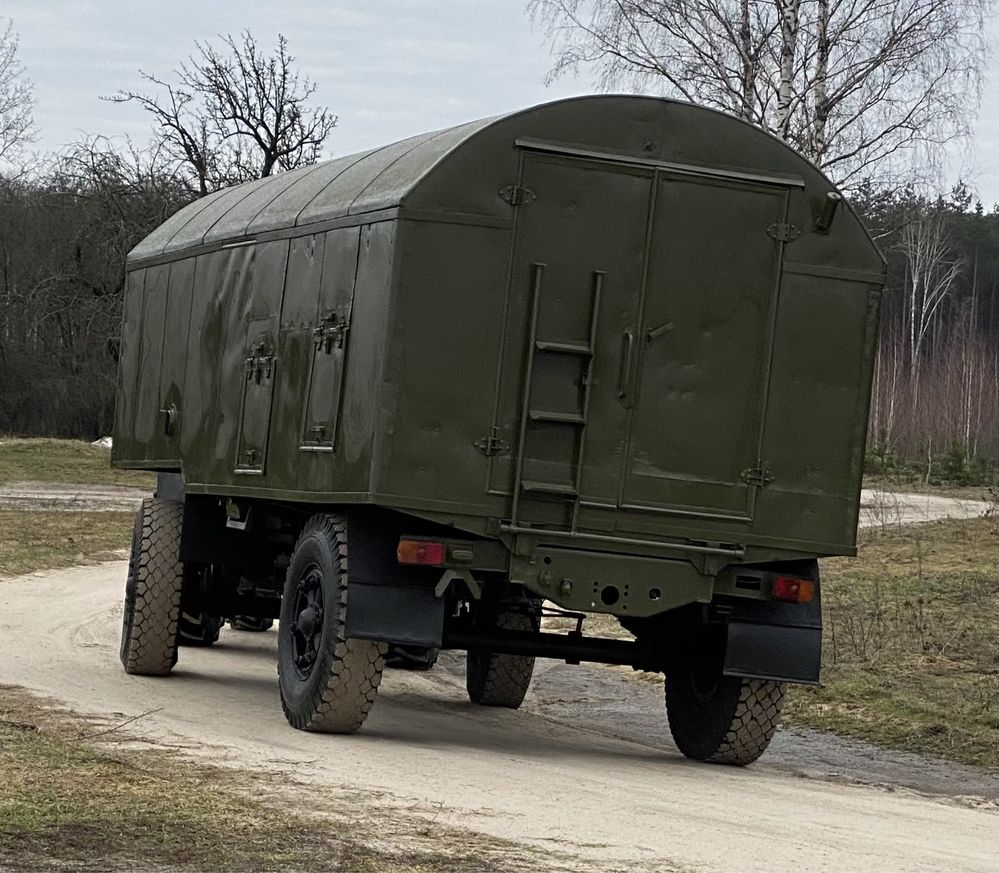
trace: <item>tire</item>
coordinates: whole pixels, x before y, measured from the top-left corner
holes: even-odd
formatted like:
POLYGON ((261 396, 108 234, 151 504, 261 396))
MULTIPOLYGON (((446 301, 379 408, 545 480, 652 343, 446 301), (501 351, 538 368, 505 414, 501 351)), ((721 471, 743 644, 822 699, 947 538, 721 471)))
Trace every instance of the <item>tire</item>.
POLYGON ((141 675, 167 675, 176 663, 181 599, 185 568, 180 559, 180 539, 183 515, 183 503, 147 497, 142 503, 136 516, 125 591, 120 658, 127 673, 141 675))
POLYGON ((385 661, 385 667, 393 669, 400 669, 414 671, 428 671, 436 664, 439 654, 439 648, 397 644, 390 644, 388 650, 385 661))
POLYGON ((346 734, 359 730, 373 704, 382 674, 387 644, 378 642, 345 638, 345 625, 348 595, 347 576, 347 538, 345 521, 340 515, 320 514, 312 517, 305 525, 292 554, 285 583, 278 634, 278 672, 281 703, 287 719, 292 726, 302 730, 346 734))
POLYGON ((182 608, 179 621, 178 640, 179 645, 198 647, 209 647, 218 641, 221 628, 224 622, 222 618, 210 615, 204 612, 195 612, 182 608))
POLYGON ((665 682, 666 708, 670 730, 677 747, 686 757, 707 762, 744 766, 758 759, 768 747, 777 727, 785 693, 784 683, 770 680, 723 676, 722 668, 723 637, 719 646, 717 636, 673 654, 667 667, 665 682))
MULTIPOLYGON (((476 704, 517 709, 522 703, 530 686, 535 660, 534 656, 498 654, 482 649, 470 649, 466 656, 466 688, 470 701, 476 704)), ((521 593, 500 600, 490 618, 489 626, 499 629, 522 631, 539 631, 538 612, 533 601, 521 593)))
POLYGON ((264 632, 270 629, 273 625, 273 619, 250 616, 236 615, 229 622, 230 626, 233 630, 245 632, 264 632))

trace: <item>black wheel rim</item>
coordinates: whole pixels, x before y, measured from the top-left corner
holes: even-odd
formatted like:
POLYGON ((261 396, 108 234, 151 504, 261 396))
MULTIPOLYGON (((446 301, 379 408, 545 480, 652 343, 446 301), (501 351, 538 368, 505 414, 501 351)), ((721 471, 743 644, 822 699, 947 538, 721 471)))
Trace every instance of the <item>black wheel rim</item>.
POLYGON ((303 573, 296 585, 293 615, 291 626, 292 652, 295 669, 301 679, 307 679, 311 674, 318 659, 322 638, 325 615, 321 571, 317 564, 311 564, 303 573))

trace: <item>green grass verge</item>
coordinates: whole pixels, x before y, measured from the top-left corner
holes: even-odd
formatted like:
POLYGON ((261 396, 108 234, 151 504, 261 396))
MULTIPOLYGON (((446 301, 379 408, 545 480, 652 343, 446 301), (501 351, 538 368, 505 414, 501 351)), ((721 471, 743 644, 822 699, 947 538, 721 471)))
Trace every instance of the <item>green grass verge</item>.
POLYGON ((0 686, 0 864, 5 870, 140 871, 242 871, 253 870, 429 873, 487 871, 535 868, 539 861, 530 851, 461 830, 443 827, 422 816, 403 819, 365 803, 363 798, 340 799, 343 808, 306 785, 293 785, 294 807, 288 796, 275 794, 261 778, 242 771, 231 771, 185 760, 166 752, 123 748, 112 733, 93 739, 101 728, 72 715, 47 709, 18 689, 0 686))
POLYGON ((135 515, 126 512, 53 511, 0 510, 0 576, 14 576, 25 573, 87 563, 110 558, 112 551, 129 548, 135 515))
POLYGON ((956 761, 990 769, 998 768, 999 728, 999 592, 996 525, 993 519, 925 523, 885 532, 863 531, 857 559, 833 558, 822 562, 824 619, 823 685, 820 689, 792 686, 785 709, 785 723, 832 731, 897 749, 940 755, 956 761))
POLYGON ((152 489, 156 476, 147 472, 113 469, 110 465, 110 451, 81 441, 50 439, 2 439, 0 443, 0 484, 12 482, 31 481, 83 484, 118 485, 152 489))

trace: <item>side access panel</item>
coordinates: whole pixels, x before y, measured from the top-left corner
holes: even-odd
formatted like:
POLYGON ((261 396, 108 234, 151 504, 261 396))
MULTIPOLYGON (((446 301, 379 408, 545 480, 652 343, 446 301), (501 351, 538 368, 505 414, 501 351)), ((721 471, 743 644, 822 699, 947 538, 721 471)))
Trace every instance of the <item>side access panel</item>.
POLYGON ((314 298, 311 364, 301 445, 306 448, 335 448, 345 370, 358 256, 360 227, 333 230, 326 234, 321 279, 314 298))
MULTIPOLYGON (((284 287, 289 245, 288 240, 257 244, 248 282, 238 287, 246 294, 234 298, 227 333, 227 353, 242 345, 243 357, 237 378, 241 395, 240 418, 235 454, 235 473, 240 474, 264 475, 270 428, 272 399, 277 369, 280 365, 276 353, 281 304, 284 287)), ((226 374, 232 378, 231 370, 226 374)))

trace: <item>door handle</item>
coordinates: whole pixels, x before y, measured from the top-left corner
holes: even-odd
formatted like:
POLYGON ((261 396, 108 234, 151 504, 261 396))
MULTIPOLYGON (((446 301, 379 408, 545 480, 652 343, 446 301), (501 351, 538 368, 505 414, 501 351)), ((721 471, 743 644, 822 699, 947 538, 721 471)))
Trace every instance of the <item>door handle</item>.
POLYGON ((630 388, 635 342, 635 332, 631 329, 626 329, 622 336, 622 350, 618 382, 618 397, 623 400, 627 398, 630 388))

